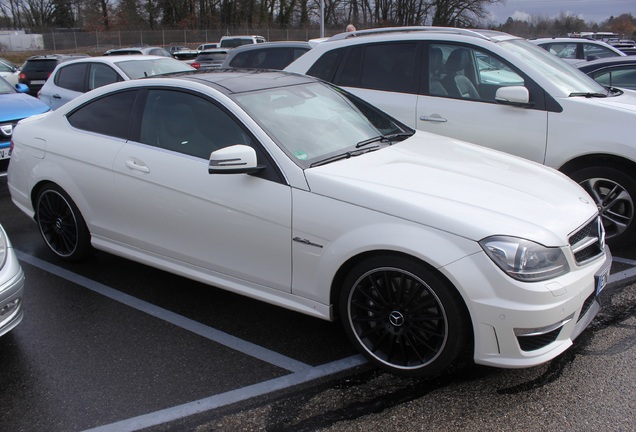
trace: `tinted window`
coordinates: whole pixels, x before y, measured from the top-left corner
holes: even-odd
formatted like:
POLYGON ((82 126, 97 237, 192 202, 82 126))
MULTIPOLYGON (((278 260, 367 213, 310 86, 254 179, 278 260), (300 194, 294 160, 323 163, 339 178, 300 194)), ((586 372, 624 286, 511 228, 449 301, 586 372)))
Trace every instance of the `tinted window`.
POLYGON ((335 80, 337 84, 345 86, 357 86, 370 89, 408 93, 415 93, 417 89, 416 58, 417 43, 388 43, 355 47, 347 57, 340 79, 335 80))
POLYGON ((55 84, 60 87, 77 92, 85 92, 85 81, 86 71, 89 65, 88 63, 82 63, 78 64, 73 64, 63 67, 56 73, 55 84))
POLYGON ((57 60, 53 59, 48 60, 28 60, 22 69, 22 72, 28 71, 41 72, 52 72, 58 64, 57 60))
POLYGON ((128 91, 119 93, 112 94, 93 101, 68 115, 68 120, 71 125, 79 129, 120 138, 127 139, 131 117, 137 91, 128 91))
POLYGON ((326 81, 333 82, 339 64, 345 52, 345 48, 332 50, 322 55, 307 72, 307 75, 313 76, 326 81))
POLYGON ((230 62, 230 66, 238 68, 240 67, 282 70, 294 60, 304 54, 307 50, 295 48, 282 48, 274 48, 249 51, 237 54, 234 59, 230 62))
POLYGON ((208 100, 188 93, 166 90, 150 90, 148 96, 141 125, 140 140, 143 143, 202 158, 208 159, 213 151, 232 145, 239 144, 252 145, 252 141, 232 117, 208 100))
POLYGON ((112 83, 117 82, 122 80, 118 73, 108 65, 97 63, 91 65, 89 74, 89 78, 88 89, 90 90, 112 83))

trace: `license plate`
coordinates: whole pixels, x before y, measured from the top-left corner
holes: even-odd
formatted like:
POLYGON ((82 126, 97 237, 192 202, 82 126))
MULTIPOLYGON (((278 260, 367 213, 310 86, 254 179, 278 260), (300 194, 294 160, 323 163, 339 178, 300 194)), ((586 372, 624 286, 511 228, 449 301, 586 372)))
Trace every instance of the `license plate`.
POLYGON ((6 159, 10 157, 9 149, 0 149, 0 160, 6 159))
POLYGON ((610 268, 608 268, 603 270, 600 274, 595 276, 596 288, 596 295, 598 296, 605 287, 609 278, 610 268))
POLYGON ((39 85, 40 84, 44 84, 45 82, 45 80, 31 80, 30 83, 33 84, 39 85))

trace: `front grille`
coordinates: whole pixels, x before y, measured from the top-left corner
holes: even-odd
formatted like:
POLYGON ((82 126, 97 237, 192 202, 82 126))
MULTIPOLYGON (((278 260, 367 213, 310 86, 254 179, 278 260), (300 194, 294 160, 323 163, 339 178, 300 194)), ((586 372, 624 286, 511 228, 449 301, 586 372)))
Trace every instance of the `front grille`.
POLYGON ((599 215, 569 237, 569 244, 574 255, 576 263, 580 265, 585 263, 603 254, 605 246, 605 232, 599 215))
POLYGON ((9 142, 11 139, 13 130, 17 124, 19 120, 14 120, 12 121, 0 122, 0 142, 9 142))

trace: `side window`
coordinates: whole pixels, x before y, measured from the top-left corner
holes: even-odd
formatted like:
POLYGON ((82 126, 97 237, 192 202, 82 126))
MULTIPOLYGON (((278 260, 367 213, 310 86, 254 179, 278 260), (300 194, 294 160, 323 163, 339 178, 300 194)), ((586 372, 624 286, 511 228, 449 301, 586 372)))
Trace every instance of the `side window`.
POLYGON ((593 77, 596 81, 605 86, 609 86, 633 89, 636 89, 636 64, 635 66, 625 67, 612 70, 607 70, 595 73, 593 77))
POLYGON ((124 139, 128 138, 130 122, 132 111, 137 93, 136 90, 111 94, 93 101, 88 104, 81 107, 67 116, 69 123, 74 127, 83 130, 124 139))
POLYGON ((416 72, 416 43, 384 43, 386 44, 368 45, 364 46, 364 52, 362 60, 362 68, 360 82, 362 88, 405 93, 415 93, 417 88, 417 82, 416 77, 420 77, 416 72))
POLYGON ((80 63, 78 64, 72 64, 61 68, 56 75, 55 84, 59 87, 78 92, 85 92, 85 81, 86 71, 89 65, 88 63, 80 63))
POLYGON ((256 55, 253 60, 253 67, 256 68, 275 69, 280 70, 284 69, 291 61, 291 56, 292 50, 288 48, 273 48, 275 49, 263 50, 256 55))
POLYGON ((91 66, 89 73, 88 90, 90 90, 109 84, 116 82, 121 80, 121 79, 117 72, 107 65, 98 63, 96 63, 91 66))
POLYGON ((140 142, 200 158, 208 159, 213 151, 232 145, 239 144, 253 145, 251 140, 238 123, 224 111, 208 100, 188 93, 168 90, 149 90, 141 124, 140 142))
POLYGON ((250 51, 245 51, 247 52, 242 52, 235 55, 233 59, 230 61, 229 66, 235 68, 249 67, 249 65, 252 54, 250 51))
POLYGON ((327 52, 321 56, 307 72, 307 75, 312 76, 330 82, 334 82, 335 74, 345 52, 346 48, 340 48, 342 49, 332 50, 327 52))
POLYGON ((481 101, 495 102, 495 93, 499 87, 524 85, 524 79, 509 65, 490 53, 469 47, 449 44, 431 44, 429 51, 428 71, 429 85, 429 91, 431 95, 470 99, 481 101))
POLYGON ((552 43, 544 47, 550 52, 560 58, 567 59, 577 59, 577 48, 575 43, 552 43))
POLYGON ((591 59, 613 57, 618 55, 610 49, 599 45, 591 44, 584 44, 583 47, 584 55, 584 59, 591 59))

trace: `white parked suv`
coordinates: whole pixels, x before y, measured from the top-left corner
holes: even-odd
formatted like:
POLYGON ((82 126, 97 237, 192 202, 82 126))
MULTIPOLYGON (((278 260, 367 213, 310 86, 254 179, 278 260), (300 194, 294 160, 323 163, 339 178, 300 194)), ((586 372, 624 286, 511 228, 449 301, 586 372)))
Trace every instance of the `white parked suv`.
POLYGON ((267 42, 263 36, 249 35, 241 35, 237 36, 224 36, 220 39, 219 48, 235 48, 239 46, 252 44, 263 43, 267 42))
POLYGON ((581 72, 525 39, 499 32, 450 28, 423 27, 371 30, 337 35, 318 45, 286 68, 286 70, 315 76, 344 87, 415 128, 472 142, 517 155, 560 170, 581 184, 595 200, 602 214, 609 242, 617 245, 635 240, 634 203, 636 196, 636 143, 634 132, 636 117, 636 93, 603 87, 581 72))

